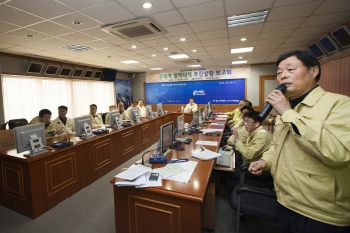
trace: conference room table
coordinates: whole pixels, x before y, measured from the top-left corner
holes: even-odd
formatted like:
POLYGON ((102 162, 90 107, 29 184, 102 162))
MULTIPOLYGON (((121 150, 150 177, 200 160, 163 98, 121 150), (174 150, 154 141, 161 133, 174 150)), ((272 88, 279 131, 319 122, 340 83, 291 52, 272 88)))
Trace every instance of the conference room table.
MULTIPOLYGON (((172 150, 167 156, 168 160, 186 158, 192 161, 198 162, 192 174, 188 183, 181 182, 163 179, 161 187, 136 188, 134 187, 119 187, 113 185, 114 194, 115 218, 116 232, 131 233, 162 233, 166 232, 179 233, 192 233, 201 232, 201 228, 204 224, 202 220, 204 214, 215 220, 215 208, 208 211, 203 208, 207 191, 209 186, 212 172, 215 163, 214 159, 203 161, 191 156, 193 153, 197 153, 201 151, 201 145, 195 144, 198 140, 218 142, 216 146, 205 146, 205 148, 216 152, 220 143, 221 135, 217 136, 205 135, 201 133, 194 133, 189 136, 193 141, 189 144, 180 144, 185 149, 182 151, 172 150)), ((216 129, 224 130, 224 125, 215 125, 216 129)), ((165 166, 164 164, 153 164, 154 168, 165 166)), ((116 177, 109 181, 114 184, 116 177)), ((147 155, 152 155, 152 152, 147 155)))
POLYGON ((72 135, 65 135, 46 140, 49 147, 53 142, 68 141, 68 137, 75 145, 57 149, 50 149, 45 153, 32 157, 26 157, 27 152, 21 153, 17 153, 16 149, 11 149, 0 151, 0 204, 15 211, 32 218, 36 218, 59 203, 85 187, 152 145, 159 140, 160 131, 160 126, 170 121, 171 114, 166 114, 160 117, 143 119, 141 123, 136 123, 131 126, 116 130, 110 129, 110 133, 100 134, 88 139, 81 139, 72 135))

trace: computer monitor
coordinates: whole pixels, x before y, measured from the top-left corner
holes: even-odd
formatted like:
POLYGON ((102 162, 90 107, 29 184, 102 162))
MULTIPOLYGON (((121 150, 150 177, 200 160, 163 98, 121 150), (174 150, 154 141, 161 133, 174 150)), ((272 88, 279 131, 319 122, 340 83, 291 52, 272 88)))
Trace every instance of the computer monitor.
POLYGON ((76 137, 87 138, 94 136, 94 135, 92 132, 92 124, 90 115, 86 115, 88 116, 83 116, 74 118, 75 128, 75 135, 76 137))
POLYGON ((183 135, 184 125, 184 114, 180 115, 177 119, 177 137, 181 137, 182 133, 183 135))
POLYGON ((205 107, 203 114, 203 120, 206 120, 208 116, 208 108, 206 104, 205 107))
POLYGON ((148 118, 152 117, 152 106, 151 105, 147 105, 146 108, 146 117, 150 117, 148 118))
POLYGON ((163 112, 162 105, 162 103, 158 103, 157 106, 157 112, 159 116, 161 116, 163 112))
POLYGON ((131 108, 130 111, 130 120, 136 122, 141 122, 141 118, 139 112, 139 108, 137 107, 133 108, 131 108))
POLYGON ((158 152, 163 155, 172 145, 174 140, 173 135, 173 121, 170 122, 161 126, 160 127, 160 140, 158 152))
POLYGON ((16 145, 17 153, 19 153, 27 151, 32 151, 26 156, 34 156, 40 154, 45 153, 44 146, 46 146, 46 139, 45 124, 43 123, 37 123, 39 124, 34 124, 17 127, 14 128, 14 133, 16 145))
POLYGON ((212 105, 210 101, 209 101, 207 105, 207 109, 209 114, 211 114, 213 111, 212 105))
POLYGON ((191 126, 194 127, 199 125, 199 115, 198 111, 197 111, 193 113, 193 118, 191 126))
POLYGON ((118 128, 123 128, 122 123, 122 119, 120 119, 120 115, 119 110, 116 110, 109 112, 109 125, 111 128, 120 129, 118 128))
POLYGON ((199 121, 202 121, 203 119, 203 107, 200 107, 198 110, 199 121))

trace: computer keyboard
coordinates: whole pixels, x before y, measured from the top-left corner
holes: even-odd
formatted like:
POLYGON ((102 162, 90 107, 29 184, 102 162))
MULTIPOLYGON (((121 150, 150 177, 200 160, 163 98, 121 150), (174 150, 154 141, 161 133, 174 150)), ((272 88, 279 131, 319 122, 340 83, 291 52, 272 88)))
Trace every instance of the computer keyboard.
POLYGON ((223 154, 216 159, 216 164, 221 166, 230 167, 231 167, 231 166, 232 159, 231 158, 232 150, 228 151, 222 150, 222 149, 221 147, 218 151, 218 153, 223 154))

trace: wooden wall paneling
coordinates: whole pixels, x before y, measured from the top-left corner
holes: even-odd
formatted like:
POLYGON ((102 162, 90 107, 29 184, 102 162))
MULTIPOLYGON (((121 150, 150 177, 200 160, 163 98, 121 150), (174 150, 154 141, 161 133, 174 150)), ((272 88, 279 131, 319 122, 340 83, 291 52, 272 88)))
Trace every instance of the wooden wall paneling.
POLYGON ((342 58, 341 61, 340 80, 340 85, 341 89, 340 90, 340 94, 344 94, 345 95, 350 96, 350 56, 349 56, 342 58))
POLYGON ((93 167, 93 171, 94 171, 96 175, 95 179, 97 179, 101 177, 106 174, 114 168, 112 162, 112 161, 111 140, 109 134, 108 137, 104 137, 104 138, 96 142, 92 145, 92 149, 93 167))
POLYGON ((152 145, 152 137, 151 135, 152 127, 151 123, 146 123, 140 126, 142 127, 140 129, 141 133, 140 132, 141 139, 141 150, 147 149, 148 147, 152 145))

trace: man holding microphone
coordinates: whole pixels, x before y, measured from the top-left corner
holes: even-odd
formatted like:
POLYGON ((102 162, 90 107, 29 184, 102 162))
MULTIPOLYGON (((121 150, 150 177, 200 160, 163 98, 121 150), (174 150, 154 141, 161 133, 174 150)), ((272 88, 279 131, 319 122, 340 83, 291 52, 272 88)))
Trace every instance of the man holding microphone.
POLYGON ((350 232, 350 188, 349 184, 350 170, 350 119, 349 115, 350 109, 350 97, 324 91, 317 83, 321 75, 321 66, 316 57, 310 51, 294 51, 283 54, 278 58, 276 65, 278 83, 287 85, 286 94, 289 99, 287 100, 280 90, 275 90, 270 93, 266 100, 276 111, 278 115, 275 126, 275 131, 270 149, 265 152, 260 160, 250 164, 249 170, 252 174, 259 175, 265 170, 271 169, 278 201, 277 210, 279 231, 284 233, 293 232, 350 232))

